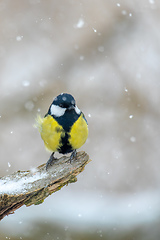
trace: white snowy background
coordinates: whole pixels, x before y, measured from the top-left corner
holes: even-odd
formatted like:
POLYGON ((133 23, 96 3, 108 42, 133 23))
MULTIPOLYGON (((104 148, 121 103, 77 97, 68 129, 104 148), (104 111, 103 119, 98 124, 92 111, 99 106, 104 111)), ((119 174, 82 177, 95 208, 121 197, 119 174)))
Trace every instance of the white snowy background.
POLYGON ((160 234, 160 126, 160 2, 156 0, 107 0, 84 0, 78 1, 68 0, 64 1, 46 0, 1 0, 0 5, 0 175, 4 176, 18 170, 26 170, 31 169, 47 161, 49 157, 37 130, 33 128, 34 120, 38 113, 44 115, 55 96, 62 92, 69 92, 75 97, 78 107, 84 112, 89 124, 89 137, 86 143, 81 149, 86 151, 92 160, 78 177, 78 181, 64 188, 46 199, 44 203, 38 206, 20 208, 16 213, 5 218, 0 224, 0 239, 34 239, 54 239, 74 239, 72 234, 88 234, 93 239, 130 239, 159 240, 160 234), (51 232, 56 231, 56 236, 51 232))

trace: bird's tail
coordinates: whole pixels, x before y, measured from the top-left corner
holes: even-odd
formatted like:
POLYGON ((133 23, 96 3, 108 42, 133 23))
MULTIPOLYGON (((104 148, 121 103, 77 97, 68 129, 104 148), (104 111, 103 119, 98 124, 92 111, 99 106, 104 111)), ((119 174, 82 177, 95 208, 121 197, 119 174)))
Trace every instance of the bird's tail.
POLYGON ((33 127, 37 128, 39 132, 42 132, 42 128, 43 118, 39 115, 38 114, 35 120, 35 125, 34 123, 33 127))

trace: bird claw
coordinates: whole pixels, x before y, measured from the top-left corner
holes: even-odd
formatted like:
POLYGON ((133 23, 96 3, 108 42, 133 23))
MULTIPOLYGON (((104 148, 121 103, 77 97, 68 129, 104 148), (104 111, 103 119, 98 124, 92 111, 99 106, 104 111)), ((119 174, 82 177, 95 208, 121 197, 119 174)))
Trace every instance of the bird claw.
POLYGON ((53 152, 50 157, 46 164, 46 172, 48 169, 49 168, 54 164, 54 160, 56 160, 58 159, 54 157, 54 152, 53 152))
POLYGON ((77 154, 76 148, 74 151, 73 149, 73 153, 72 151, 70 158, 70 163, 72 163, 72 161, 75 157, 76 160, 77 154))

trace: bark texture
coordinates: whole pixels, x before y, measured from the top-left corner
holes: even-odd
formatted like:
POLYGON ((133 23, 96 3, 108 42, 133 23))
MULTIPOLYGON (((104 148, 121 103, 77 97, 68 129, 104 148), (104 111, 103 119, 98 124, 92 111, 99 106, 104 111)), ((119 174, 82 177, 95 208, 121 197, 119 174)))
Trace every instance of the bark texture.
POLYGON ((70 157, 63 156, 59 159, 55 161, 54 165, 52 166, 46 172, 45 164, 38 167, 34 170, 24 171, 18 171, 8 176, 1 177, 0 180, 0 220, 4 218, 7 215, 13 213, 17 209, 24 205, 29 206, 33 204, 39 204, 43 202, 46 197, 59 190, 64 186, 69 183, 76 182, 77 180, 76 176, 83 171, 86 164, 90 161, 89 157, 86 153, 81 151, 77 153, 77 158, 70 163, 70 157))

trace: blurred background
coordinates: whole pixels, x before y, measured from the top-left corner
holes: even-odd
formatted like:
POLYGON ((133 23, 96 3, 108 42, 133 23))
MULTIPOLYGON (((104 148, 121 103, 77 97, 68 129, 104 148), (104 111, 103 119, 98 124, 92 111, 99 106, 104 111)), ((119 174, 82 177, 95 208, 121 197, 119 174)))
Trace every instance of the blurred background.
POLYGON ((80 150, 86 151, 92 160, 78 177, 78 181, 63 188, 46 199, 42 205, 21 208, 0 222, 0 239, 21 239, 28 240, 32 239, 45 240, 55 239, 78 240, 95 239, 142 240, 160 240, 160 158, 160 130, 159 126, 160 118, 160 19, 160 2, 156 0, 107 0, 81 0, 77 1, 71 0, 46 0, 0 0, 0 175, 2 176, 10 174, 18 170, 26 170, 34 168, 46 162, 49 157, 38 132, 33 126, 37 114, 45 115, 54 97, 62 92, 69 92, 75 97, 78 107, 84 112, 89 124, 89 136, 87 142, 80 150))

